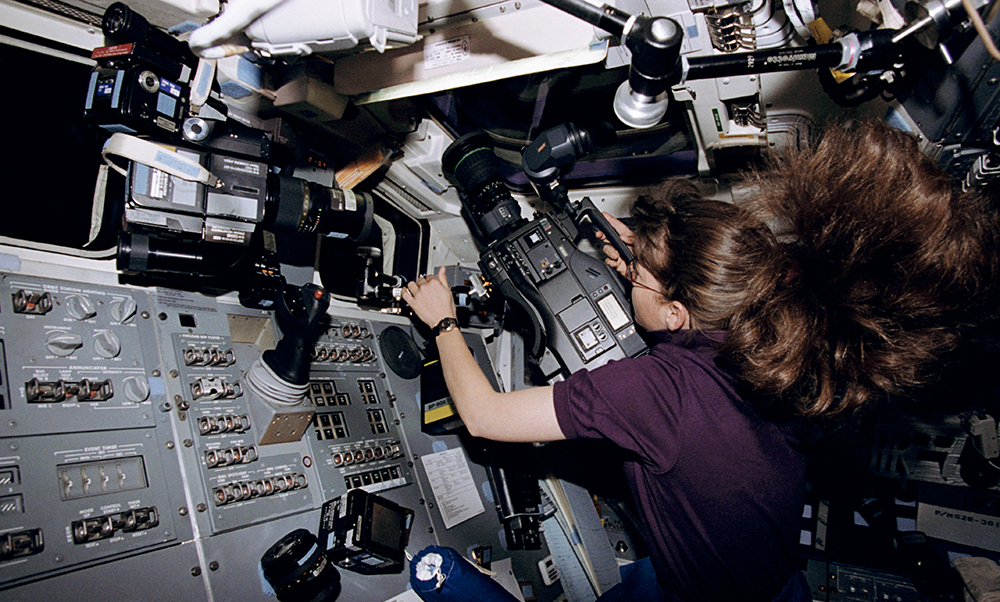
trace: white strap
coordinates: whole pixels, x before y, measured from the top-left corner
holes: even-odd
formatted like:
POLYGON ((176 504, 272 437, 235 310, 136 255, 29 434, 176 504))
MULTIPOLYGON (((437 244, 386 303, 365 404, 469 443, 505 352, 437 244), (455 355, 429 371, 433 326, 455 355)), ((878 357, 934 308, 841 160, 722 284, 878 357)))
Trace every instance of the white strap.
POLYGON ((211 88, 216 76, 216 59, 211 59, 201 58, 199 62, 191 88, 190 102, 191 112, 196 115, 199 114, 200 110, 210 96, 211 88))
POLYGON ((114 170, 127 177, 127 170, 111 160, 110 156, 119 156, 141 164, 146 165, 187 181, 198 182, 218 189, 224 185, 219 179, 195 161, 163 146, 134 136, 122 133, 114 133, 105 144, 102 153, 105 162, 114 170))

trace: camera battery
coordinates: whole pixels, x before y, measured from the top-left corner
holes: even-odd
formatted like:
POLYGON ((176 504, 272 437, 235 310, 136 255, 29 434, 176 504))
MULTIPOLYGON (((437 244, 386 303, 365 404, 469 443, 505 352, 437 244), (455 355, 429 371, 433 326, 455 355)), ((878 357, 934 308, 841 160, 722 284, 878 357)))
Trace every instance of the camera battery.
POLYGON ((207 153, 176 149, 179 154, 194 159, 220 179, 221 187, 213 188, 200 183, 185 180, 150 166, 133 162, 129 174, 129 197, 125 207, 125 219, 127 223, 184 234, 207 241, 244 245, 249 244, 256 227, 264 218, 268 169, 265 163, 218 153, 207 153))

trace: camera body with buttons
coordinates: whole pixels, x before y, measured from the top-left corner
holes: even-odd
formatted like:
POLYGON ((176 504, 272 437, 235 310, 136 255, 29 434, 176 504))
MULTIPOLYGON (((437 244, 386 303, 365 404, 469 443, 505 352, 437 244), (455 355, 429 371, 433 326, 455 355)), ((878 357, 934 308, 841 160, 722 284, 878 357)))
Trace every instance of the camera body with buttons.
POLYGON ((92 57, 97 63, 90 76, 85 104, 85 115, 91 122, 109 131, 150 135, 162 141, 172 141, 180 136, 183 121, 188 112, 191 77, 198 61, 183 42, 149 24, 146 19, 118 1, 107 9, 102 20, 102 31, 108 45, 93 50, 92 57))

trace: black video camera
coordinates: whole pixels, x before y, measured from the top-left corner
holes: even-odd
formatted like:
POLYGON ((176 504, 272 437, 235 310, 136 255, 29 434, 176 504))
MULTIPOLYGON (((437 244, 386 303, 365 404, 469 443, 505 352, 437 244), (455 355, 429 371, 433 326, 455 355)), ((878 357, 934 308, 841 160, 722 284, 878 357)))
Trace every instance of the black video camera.
POLYGON ((180 135, 183 121, 187 114, 190 94, 189 85, 197 60, 184 43, 148 23, 146 19, 121 2, 115 2, 106 10, 102 20, 102 31, 109 45, 95 49, 91 56, 98 62, 91 74, 85 104, 85 116, 93 123, 112 132, 144 133, 165 140, 173 140, 180 135))
MULTIPOLYGON (((106 40, 114 44, 93 51, 98 63, 89 81, 85 115, 91 122, 112 133, 103 150, 107 162, 126 178, 121 197, 107 196, 102 212, 108 227, 118 229, 117 268, 128 277, 222 291, 237 290, 244 306, 270 308, 283 288, 274 233, 319 234, 361 242, 372 228, 374 207, 371 196, 295 178, 273 164, 273 134, 229 119, 226 105, 206 94, 197 116, 191 113, 191 73, 199 63, 184 43, 158 29, 119 1, 106 10, 102 25, 106 40)), ((92 232, 91 240, 103 239, 104 232, 92 232)))
POLYGON ((647 350, 632 318, 629 299, 618 276, 600 260, 580 250, 577 245, 581 238, 581 221, 605 222, 599 227, 609 239, 617 238, 589 198, 570 203, 564 194, 548 199, 557 203, 553 211, 529 221, 521 216, 520 209, 501 178, 491 139, 484 132, 473 132, 459 138, 444 151, 442 162, 444 172, 459 186, 464 209, 476 222, 472 226, 486 247, 480 255, 479 265, 485 277, 500 294, 524 310, 530 321, 530 353, 547 379, 554 380, 584 368, 593 368, 613 359, 638 356, 647 350))
POLYGON ((324 235, 357 241, 365 240, 374 222, 374 204, 369 194, 337 189, 272 171, 265 157, 258 158, 202 147, 186 148, 166 146, 124 134, 114 134, 105 147, 105 155, 129 158, 124 189, 122 230, 118 237, 117 268, 125 273, 204 283, 239 291, 242 303, 255 307, 269 307, 283 286, 271 233, 324 235))

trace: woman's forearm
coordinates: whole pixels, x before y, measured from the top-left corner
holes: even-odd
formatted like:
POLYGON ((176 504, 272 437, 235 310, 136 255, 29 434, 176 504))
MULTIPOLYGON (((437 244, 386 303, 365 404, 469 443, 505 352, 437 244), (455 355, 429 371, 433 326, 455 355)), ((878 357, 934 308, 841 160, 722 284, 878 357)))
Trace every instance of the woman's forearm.
POLYGON ((454 404, 471 435, 502 441, 536 442, 557 440, 565 438, 558 424, 555 414, 551 387, 536 387, 505 393, 496 392, 469 349, 460 331, 456 329, 438 335, 437 342, 445 381, 454 404))
MULTIPOLYGON (((475 436, 505 441, 540 442, 565 438, 556 419, 551 387, 536 387, 505 393, 496 392, 475 358, 470 351, 460 330, 453 328, 436 334, 436 341, 446 385, 453 402, 468 430, 475 436)), ((424 276, 408 284, 403 298, 426 325, 433 327, 440 324, 443 319, 456 317, 454 303, 442 268, 436 276, 424 276)))

